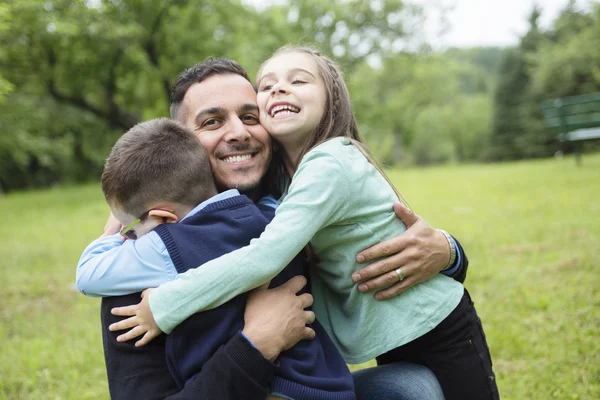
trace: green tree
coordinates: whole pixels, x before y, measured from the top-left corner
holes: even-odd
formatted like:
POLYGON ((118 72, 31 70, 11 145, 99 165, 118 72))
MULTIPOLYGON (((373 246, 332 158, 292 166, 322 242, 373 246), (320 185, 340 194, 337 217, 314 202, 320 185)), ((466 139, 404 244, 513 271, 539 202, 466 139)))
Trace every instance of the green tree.
POLYGON ((521 38, 518 48, 508 51, 499 69, 499 79, 494 102, 495 106, 489 152, 489 157, 494 160, 515 159, 531 156, 544 155, 544 144, 548 139, 541 134, 540 124, 533 124, 531 120, 541 120, 541 111, 537 96, 532 95, 531 88, 532 63, 530 59, 540 47, 544 38, 539 26, 539 18, 542 10, 535 6, 529 17, 529 29, 525 36, 521 38))
POLYGON ((157 1, 137 0, 123 1, 101 0, 9 0, 0 10, 0 99, 14 84, 14 90, 0 110, 0 124, 6 127, 0 162, 0 180, 6 189, 47 184, 66 179, 82 180, 99 174, 103 158, 118 135, 141 120, 166 115, 171 82, 182 69, 209 56, 224 56, 238 60, 251 72, 278 47, 286 43, 314 42, 327 53, 337 55, 349 73, 365 57, 390 49, 394 40, 405 35, 406 6, 399 0, 388 0, 375 3, 361 2, 338 3, 309 0, 257 10, 236 0, 167 0, 157 1), (10 148, 20 142, 18 151, 10 148), (45 129, 39 129, 43 120, 45 129), (58 153, 50 148, 62 149, 58 153))
POLYGON ((571 2, 554 23, 548 35, 550 39, 540 49, 533 58, 535 65, 535 73, 533 77, 533 90, 541 97, 548 99, 565 96, 584 94, 600 91, 600 4, 596 5, 594 10, 589 13, 577 10, 575 4, 571 2))
POLYGON ((366 63, 351 77, 350 88, 358 122, 368 142, 383 162, 393 164, 404 162, 407 155, 406 149, 412 147, 416 130, 415 125, 419 113, 429 106, 449 102, 458 91, 457 71, 458 67, 437 55, 402 53, 382 58, 380 67, 372 68, 366 63))

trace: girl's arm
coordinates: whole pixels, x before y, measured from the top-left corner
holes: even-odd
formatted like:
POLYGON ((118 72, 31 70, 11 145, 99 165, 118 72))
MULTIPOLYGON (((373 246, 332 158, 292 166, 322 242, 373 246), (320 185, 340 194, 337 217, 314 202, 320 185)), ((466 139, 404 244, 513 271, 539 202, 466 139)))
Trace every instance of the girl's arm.
POLYGON ((155 287, 176 277, 177 273, 175 268, 171 261, 166 248, 156 233, 151 232, 137 240, 126 240, 124 243, 119 234, 101 237, 93 242, 86 248, 79 261, 76 274, 76 285, 81 292, 88 296, 119 296, 138 292, 150 287, 155 287))
POLYGON ((286 198, 278 208, 275 217, 258 239, 253 239, 249 245, 204 264, 200 267, 178 275, 176 279, 163 285, 152 291, 149 297, 150 309, 159 328, 164 332, 169 333, 184 320, 196 312, 217 307, 238 295, 266 283, 278 274, 302 249, 312 238, 318 230, 341 219, 345 213, 347 205, 346 199, 349 194, 348 180, 344 170, 336 159, 328 153, 313 151, 306 155, 294 176, 286 198))

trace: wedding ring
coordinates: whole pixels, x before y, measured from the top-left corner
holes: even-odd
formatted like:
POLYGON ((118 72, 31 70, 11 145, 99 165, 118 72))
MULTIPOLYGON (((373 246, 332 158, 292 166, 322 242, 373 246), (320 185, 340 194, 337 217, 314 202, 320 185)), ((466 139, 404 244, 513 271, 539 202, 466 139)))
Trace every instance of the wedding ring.
POLYGON ((395 271, 398 276, 398 280, 401 281, 404 279, 404 275, 401 269, 402 268, 397 268, 395 271))
POLYGON ((315 316, 314 312, 311 311, 307 311, 307 324, 312 324, 315 320, 315 316))

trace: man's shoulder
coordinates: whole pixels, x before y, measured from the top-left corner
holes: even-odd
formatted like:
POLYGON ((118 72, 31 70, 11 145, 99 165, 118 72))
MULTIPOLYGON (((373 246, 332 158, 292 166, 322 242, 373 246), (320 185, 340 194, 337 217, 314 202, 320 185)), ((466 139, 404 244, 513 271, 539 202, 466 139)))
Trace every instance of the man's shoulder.
POLYGON ((269 209, 275 210, 279 206, 279 202, 278 201, 274 196, 270 195, 265 195, 267 196, 262 197, 256 204, 258 208, 262 210, 262 209, 271 210, 269 209))

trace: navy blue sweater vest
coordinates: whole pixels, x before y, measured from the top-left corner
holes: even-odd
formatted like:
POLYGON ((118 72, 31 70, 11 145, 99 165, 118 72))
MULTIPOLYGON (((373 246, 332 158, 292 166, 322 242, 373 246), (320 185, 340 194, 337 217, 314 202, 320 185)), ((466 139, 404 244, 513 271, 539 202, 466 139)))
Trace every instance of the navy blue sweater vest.
MULTIPOLYGON (((202 264, 229 252, 248 245, 251 239, 258 238, 275 213, 272 208, 264 207, 260 209, 245 196, 237 196, 210 204, 199 212, 177 224, 162 224, 155 229, 163 241, 178 272, 182 273, 192 268, 202 268, 202 264)), ((301 341, 291 349, 281 353, 278 359, 279 366, 271 383, 271 391, 296 400, 355 400, 352 377, 343 359, 320 324, 316 321, 311 327, 316 331, 315 340, 301 341)), ((176 327, 167 338, 166 355, 169 368, 178 386, 182 387, 200 371, 203 365, 217 349, 225 344, 230 338, 243 329, 244 313, 247 294, 242 294, 219 307, 195 314, 176 327)), ((271 287, 279 286, 295 275, 304 275, 302 259, 299 255, 278 275, 271 282, 271 287)))

